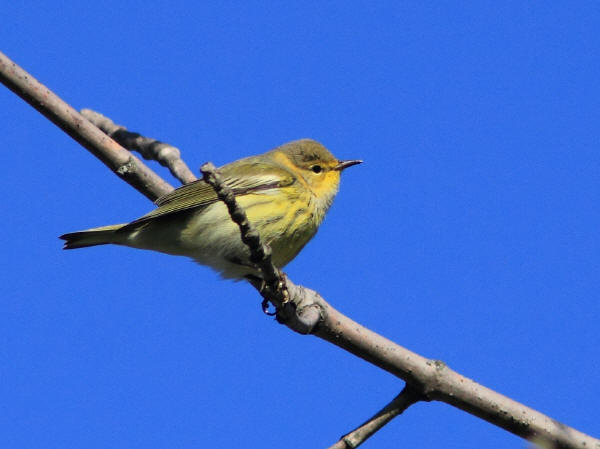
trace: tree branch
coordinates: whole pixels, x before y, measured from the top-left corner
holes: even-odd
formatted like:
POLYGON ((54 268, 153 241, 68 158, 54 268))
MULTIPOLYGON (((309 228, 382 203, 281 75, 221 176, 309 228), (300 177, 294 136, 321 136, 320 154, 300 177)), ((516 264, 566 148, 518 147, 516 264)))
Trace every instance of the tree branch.
MULTIPOLYGON (((289 300, 284 303, 276 296, 271 296, 272 292, 259 290, 263 296, 278 307, 277 317, 280 322, 300 333, 311 333, 333 344, 342 348, 404 380, 427 401, 434 400, 445 402, 527 439, 547 443, 556 448, 600 448, 600 441, 586 435, 469 379, 448 368, 443 362, 425 358, 383 337, 355 322, 332 307, 315 291, 294 284, 286 278, 289 300)), ((260 237, 252 228, 243 209, 238 205, 234 194, 221 180, 212 164, 205 164, 202 169, 221 201, 225 202, 233 220, 240 226, 242 238, 251 251, 261 246, 260 237), (247 237, 246 232, 252 232, 252 240, 247 237)), ((271 265, 270 253, 266 258, 256 254, 257 263, 270 265, 277 274, 277 269, 271 265)))
MULTIPOLYGON (((398 413, 417 400, 437 400, 447 403, 534 442, 561 448, 600 449, 600 441, 562 424, 551 418, 474 382, 449 368, 442 362, 425 358, 361 326, 332 307, 315 291, 294 284, 273 266, 273 280, 281 291, 287 290, 287 296, 279 297, 278 289, 259 288, 263 297, 269 298, 278 308, 278 320, 297 332, 304 334, 311 333, 348 351, 406 381, 407 387, 415 396, 401 393, 396 405, 398 413)), ((173 188, 146 167, 143 163, 117 144, 5 56, 0 53, 0 81, 45 115, 105 163, 114 172, 151 200, 169 191, 173 188)), ((390 419, 394 413, 386 407, 364 426, 346 436, 346 443, 354 444, 361 432, 370 434, 390 419)), ((266 274, 271 269, 266 265, 269 252, 265 249, 261 257, 259 253, 252 258, 266 274)), ((229 196, 216 176, 213 186, 224 200, 229 196)), ((232 218, 242 223, 247 220, 242 209, 234 207, 232 218)), ((248 244, 257 251, 262 245, 259 238, 251 237, 248 244)), ((245 232, 252 236, 250 224, 245 232)), ((232 201, 233 206, 236 200, 232 194, 232 201)))
POLYGON ((329 306, 314 334, 350 352, 404 380, 424 395, 429 400, 436 400, 447 403, 498 426, 512 433, 537 443, 542 442, 550 447, 561 448, 600 449, 600 441, 563 424, 543 414, 479 384, 450 369, 443 362, 425 358, 367 329, 329 306))
POLYGON ((101 114, 90 109, 81 109, 80 114, 126 149, 136 151, 141 154, 144 159, 149 160, 155 160, 170 170, 171 174, 183 184, 187 184, 198 179, 192 172, 181 158, 179 149, 171 145, 143 136, 138 133, 128 131, 125 127, 114 123, 111 119, 101 114))
POLYGON ((11 90, 44 115, 98 158, 114 173, 148 198, 153 200, 173 190, 171 186, 133 155, 107 136, 56 95, 11 60, 7 56, 0 52, 0 81, 11 90))
POLYGON ((345 435, 336 443, 328 449, 353 449, 359 446, 391 420, 402 413, 412 405, 424 399, 420 393, 407 384, 400 394, 394 398, 391 402, 371 418, 351 432, 345 435))

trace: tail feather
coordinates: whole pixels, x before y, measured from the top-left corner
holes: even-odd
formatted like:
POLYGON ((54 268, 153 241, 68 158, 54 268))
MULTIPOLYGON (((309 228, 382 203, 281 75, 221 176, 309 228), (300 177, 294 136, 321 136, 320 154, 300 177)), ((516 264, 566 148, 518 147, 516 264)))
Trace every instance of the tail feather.
POLYGON ((73 249, 99 245, 115 243, 115 232, 125 225, 123 224, 118 224, 116 225, 112 225, 89 229, 87 230, 69 233, 63 235, 58 238, 65 240, 63 249, 73 249))

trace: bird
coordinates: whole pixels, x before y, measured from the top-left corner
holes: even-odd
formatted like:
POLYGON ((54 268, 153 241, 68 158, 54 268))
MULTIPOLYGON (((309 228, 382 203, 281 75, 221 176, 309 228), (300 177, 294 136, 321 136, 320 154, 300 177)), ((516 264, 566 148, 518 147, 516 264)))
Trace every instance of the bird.
MULTIPOLYGON (((320 143, 311 139, 301 139, 287 143, 260 155, 247 157, 227 164, 218 169, 223 181, 233 192, 239 205, 245 210, 249 221, 259 233, 262 241, 271 247, 273 264, 281 269, 293 259, 317 232, 338 191, 341 172, 348 167, 362 163, 362 160, 339 160, 320 143)), ((63 249, 73 249, 108 244, 112 244, 188 257, 217 271, 223 278, 237 280, 261 277, 260 269, 250 261, 250 251, 241 239, 239 228, 231 219, 225 204, 219 200, 213 188, 203 180, 199 179, 178 188, 155 200, 157 208, 132 222, 98 227, 65 234, 59 237, 65 241, 63 249)))

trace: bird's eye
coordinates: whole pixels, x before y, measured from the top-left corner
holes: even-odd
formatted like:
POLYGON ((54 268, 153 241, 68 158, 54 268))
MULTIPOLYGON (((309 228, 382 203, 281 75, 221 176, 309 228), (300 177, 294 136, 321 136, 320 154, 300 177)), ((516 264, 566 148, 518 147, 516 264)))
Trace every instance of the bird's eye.
POLYGON ((322 171, 322 167, 319 165, 313 165, 311 168, 313 172, 317 174, 321 172, 322 171))

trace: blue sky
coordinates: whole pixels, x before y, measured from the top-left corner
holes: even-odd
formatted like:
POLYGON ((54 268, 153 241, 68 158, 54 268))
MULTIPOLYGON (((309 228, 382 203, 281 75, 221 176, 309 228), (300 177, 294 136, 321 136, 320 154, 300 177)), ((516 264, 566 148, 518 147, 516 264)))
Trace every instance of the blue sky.
MULTIPOLYGON (((2 50, 76 108, 90 107, 141 133, 177 145, 194 171, 207 160, 222 164, 306 136, 322 141, 339 159, 360 158, 366 162, 344 173, 340 192, 318 235, 286 269, 293 281, 318 290, 335 307, 366 326, 424 356, 442 360, 461 373, 595 437, 600 435, 598 337, 600 270, 599 36, 600 8, 596 2, 483 2, 452 2, 218 2, 214 5, 170 2, 13 2, 3 5, 2 50)), ((132 220, 153 206, 62 132, 8 90, 0 88, 0 143, 4 149, 0 181, 3 192, 4 267, 0 275, 0 398, 0 446, 29 448, 326 447, 396 396, 403 382, 317 338, 297 336, 260 313, 260 299, 249 286, 220 280, 212 271, 181 258, 111 246, 63 253, 57 236, 67 231, 132 220)), ((363 447, 478 448, 525 447, 524 441, 443 403, 415 405, 363 447)))

